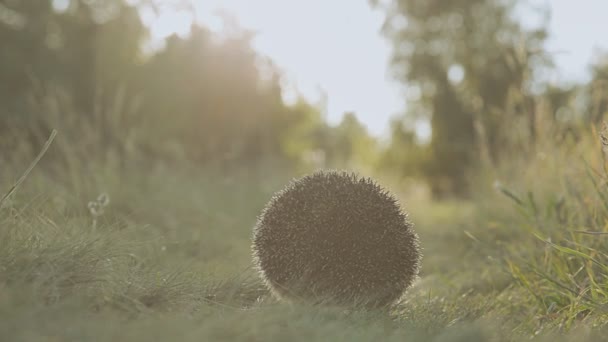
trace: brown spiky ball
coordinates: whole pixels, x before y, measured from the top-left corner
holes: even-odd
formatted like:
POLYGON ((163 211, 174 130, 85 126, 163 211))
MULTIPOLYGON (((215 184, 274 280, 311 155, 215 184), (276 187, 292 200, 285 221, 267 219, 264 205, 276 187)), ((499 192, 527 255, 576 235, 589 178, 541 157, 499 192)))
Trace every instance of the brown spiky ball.
POLYGON ((292 182, 272 198, 263 211, 254 229, 253 246, 254 261, 264 280, 275 294, 285 299, 350 306, 385 307, 397 301, 414 281, 418 273, 420 261, 418 238, 407 218, 394 197, 369 178, 362 178, 352 173, 332 171, 321 171, 292 182))

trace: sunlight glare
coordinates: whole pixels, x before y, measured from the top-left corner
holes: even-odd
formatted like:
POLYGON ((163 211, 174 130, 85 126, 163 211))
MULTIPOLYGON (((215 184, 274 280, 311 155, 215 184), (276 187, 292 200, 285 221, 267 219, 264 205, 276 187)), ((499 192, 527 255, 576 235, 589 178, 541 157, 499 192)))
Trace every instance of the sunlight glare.
POLYGON ((379 33, 383 20, 383 14, 370 8, 367 0, 358 0, 345 2, 329 2, 322 0, 257 0, 210 0, 192 2, 198 21, 215 31, 223 25, 218 25, 218 12, 231 13, 244 28, 254 31, 256 35, 252 43, 258 52, 271 58, 281 70, 286 80, 284 97, 291 102, 300 94, 313 103, 320 103, 330 122, 335 124, 341 120, 345 112, 354 112, 376 135, 386 131, 388 118, 404 109, 398 86, 388 78, 387 69, 390 56, 390 46, 379 33))
POLYGON ((160 10, 156 14, 152 9, 146 8, 141 12, 142 21, 150 28, 152 37, 159 39, 163 39, 173 34, 183 37, 189 33, 192 24, 194 20, 194 15, 190 12, 184 9, 176 9, 169 6, 161 6, 160 10))
MULTIPOLYGON (((391 53, 391 45, 379 34, 384 20, 381 12, 371 10, 367 0, 357 0, 345 2, 317 0, 210 0, 200 1, 175 0, 163 2, 163 13, 157 17, 154 13, 144 22, 151 24, 153 39, 162 40, 174 32, 183 37, 189 32, 191 21, 195 20, 215 32, 224 32, 225 27, 222 17, 230 12, 241 26, 256 33, 252 43, 257 52, 272 59, 281 70, 286 80, 285 90, 293 101, 295 93, 299 93, 312 102, 325 103, 328 121, 336 124, 342 117, 344 112, 354 112, 370 129, 373 134, 379 135, 387 132, 387 123, 390 117, 405 111, 406 103, 403 99, 403 89, 392 80, 387 72, 391 53), (195 13, 183 12, 184 7, 191 7, 195 13)), ((593 12, 592 0, 584 0, 588 6, 579 6, 568 0, 555 0, 552 7, 551 34, 548 44, 551 51, 558 52, 554 56, 561 72, 568 79, 584 78, 588 73, 586 66, 591 60, 594 47, 608 47, 605 43, 601 44, 594 32, 604 32, 606 27, 599 11, 593 12), (586 21, 585 14, 594 20, 587 25, 576 25, 586 21), (576 22, 568 16, 577 16, 576 22)), ((453 80, 458 81, 464 76, 458 68, 450 70, 453 80)), ((538 3, 547 3, 548 0, 534 0, 538 3)), ((521 16, 533 16, 528 13, 521 16)))

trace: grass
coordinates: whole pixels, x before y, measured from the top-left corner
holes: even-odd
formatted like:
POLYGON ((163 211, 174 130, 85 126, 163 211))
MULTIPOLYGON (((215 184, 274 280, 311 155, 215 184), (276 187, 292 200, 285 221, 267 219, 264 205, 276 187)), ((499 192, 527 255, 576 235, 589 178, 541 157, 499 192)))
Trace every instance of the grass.
MULTIPOLYGON (((401 303, 389 312, 366 312, 281 303, 272 298, 251 267, 250 238, 255 219, 270 196, 296 174, 268 165, 227 171, 215 166, 201 167, 180 160, 169 164, 135 160, 127 164, 115 163, 111 157, 72 160, 61 147, 71 145, 59 135, 55 144, 0 207, 0 339, 8 341, 144 341, 153 340, 344 341, 518 341, 531 338, 552 341, 597 341, 608 328, 608 236, 600 234, 608 231, 608 178, 599 140, 591 136, 570 148, 548 146, 524 164, 514 163, 480 180, 478 198, 471 201, 429 202, 392 187, 400 196, 419 232, 424 250, 422 277, 401 303), (505 184, 491 191, 490 183, 497 177, 505 184)), ((30 161, 14 159, 1 163, 0 188, 10 190, 30 161)))

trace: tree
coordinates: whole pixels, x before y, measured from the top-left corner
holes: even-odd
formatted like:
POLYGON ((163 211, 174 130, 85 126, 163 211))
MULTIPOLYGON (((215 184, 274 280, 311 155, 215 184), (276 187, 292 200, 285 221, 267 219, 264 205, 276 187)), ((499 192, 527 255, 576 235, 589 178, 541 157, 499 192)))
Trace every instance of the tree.
POLYGON ((364 165, 370 165, 374 164, 375 154, 375 140, 369 134, 366 128, 357 118, 354 112, 346 112, 338 125, 334 127, 327 127, 325 133, 323 150, 325 150, 327 161, 331 167, 342 168, 362 167, 364 165))
POLYGON ((32 74, 45 79, 56 77, 56 72, 53 67, 58 63, 57 57, 47 40, 47 27, 52 27, 56 16, 49 1, 10 1, 6 0, 0 2, 0 45, 0 96, 2 116, 6 119, 9 114, 22 111, 25 101, 25 97, 31 86, 30 82, 32 74))
MULTIPOLYGON (((456 0, 452 1, 428 0, 395 0, 383 6, 387 16, 383 32, 393 43, 392 71, 396 79, 410 87, 419 89, 421 95, 416 108, 422 108, 422 114, 429 117, 433 133, 430 145, 431 160, 426 173, 434 194, 440 196, 447 193, 466 195, 466 174, 480 161, 492 164, 499 162, 502 151, 509 140, 509 130, 504 128, 514 117, 529 115, 522 107, 530 105, 527 90, 533 68, 537 65, 547 61, 541 52, 546 33, 543 28, 529 30, 520 25, 513 17, 515 2, 495 0, 456 0)), ((527 124, 533 125, 533 118, 525 117, 527 124)), ((378 1, 371 1, 381 7, 378 1)))
POLYGON ((590 121, 596 124, 605 118, 605 117, 608 112, 608 54, 599 57, 598 61, 591 66, 592 75, 592 79, 588 87, 589 106, 588 111, 590 121))
POLYGON ((290 107, 283 102, 280 74, 272 62, 259 56, 251 46, 252 34, 246 30, 232 28, 228 35, 220 37, 202 27, 193 26, 188 37, 182 38, 174 35, 167 39, 165 48, 153 55, 144 65, 138 87, 145 99, 143 111, 150 117, 154 126, 149 128, 162 140, 175 141, 186 147, 188 156, 200 161, 221 160, 228 162, 252 161, 265 157, 296 159, 306 144, 298 143, 295 139, 307 139, 308 126, 317 124, 318 111, 302 102, 290 107))
POLYGON ((0 98, 3 104, 0 117, 5 119, 9 116, 25 116, 28 112, 28 99, 37 88, 54 87, 70 94, 75 110, 84 116, 92 117, 99 106, 103 107, 109 100, 99 98, 98 94, 111 92, 122 84, 130 82, 130 76, 137 67, 140 57, 140 49, 147 32, 140 19, 137 7, 121 0, 99 1, 72 0, 66 8, 59 11, 52 6, 53 1, 15 1, 5 0, 0 6, 0 11, 5 12, 0 18, 14 18, 7 21, 0 21, 0 40, 2 44, 0 55, 0 98))
POLYGON ((401 118, 394 118, 390 124, 390 144, 381 151, 381 155, 378 163, 378 167, 385 172, 387 171, 398 178, 407 179, 421 179, 425 174, 425 169, 429 164, 428 157, 429 146, 421 144, 418 140, 415 129, 401 118))

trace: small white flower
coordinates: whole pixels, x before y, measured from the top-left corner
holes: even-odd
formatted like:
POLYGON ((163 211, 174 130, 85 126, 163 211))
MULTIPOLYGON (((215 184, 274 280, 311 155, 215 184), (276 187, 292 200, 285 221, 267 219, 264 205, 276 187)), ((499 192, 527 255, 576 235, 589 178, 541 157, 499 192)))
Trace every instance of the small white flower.
POLYGON ((98 203, 103 207, 104 207, 108 206, 110 202, 110 198, 108 194, 104 193, 103 193, 99 195, 97 199, 97 203, 98 203))

